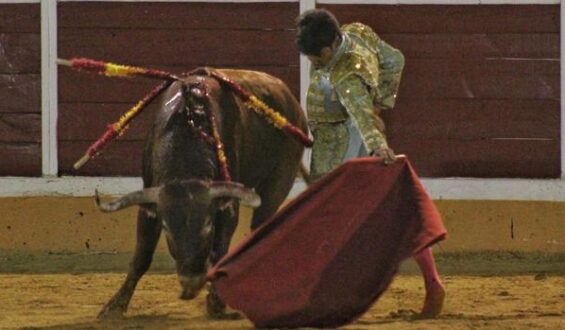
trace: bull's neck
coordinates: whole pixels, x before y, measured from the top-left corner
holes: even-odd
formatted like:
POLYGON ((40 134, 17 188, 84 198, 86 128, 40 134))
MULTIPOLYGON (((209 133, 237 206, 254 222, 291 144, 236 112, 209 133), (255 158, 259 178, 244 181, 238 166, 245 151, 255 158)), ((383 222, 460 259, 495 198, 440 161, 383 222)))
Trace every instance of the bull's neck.
POLYGON ((218 180, 219 176, 218 163, 214 147, 193 134, 185 125, 177 125, 171 130, 162 135, 153 152, 154 164, 157 164, 156 174, 166 181, 180 180, 193 178, 218 180))

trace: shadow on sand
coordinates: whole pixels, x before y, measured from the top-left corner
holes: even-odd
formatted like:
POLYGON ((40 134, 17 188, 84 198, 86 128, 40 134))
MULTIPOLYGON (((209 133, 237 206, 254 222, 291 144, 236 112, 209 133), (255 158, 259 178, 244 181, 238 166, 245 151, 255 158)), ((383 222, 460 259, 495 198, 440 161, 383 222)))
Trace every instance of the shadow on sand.
POLYGON ((27 327, 21 328, 26 330, 37 329, 60 330, 73 330, 104 329, 191 329, 205 329, 213 324, 215 329, 253 329, 253 326, 247 326, 239 322, 234 322, 233 318, 219 319, 210 319, 205 316, 189 317, 180 317, 167 314, 157 314, 153 315, 140 315, 128 317, 100 320, 94 319, 90 321, 74 323, 69 323, 44 327, 27 327))

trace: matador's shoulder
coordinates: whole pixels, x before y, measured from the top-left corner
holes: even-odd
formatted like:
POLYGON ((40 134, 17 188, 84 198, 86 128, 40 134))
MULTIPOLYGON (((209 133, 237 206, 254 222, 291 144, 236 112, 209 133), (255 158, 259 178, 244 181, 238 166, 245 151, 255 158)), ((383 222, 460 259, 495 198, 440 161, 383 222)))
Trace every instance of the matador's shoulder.
POLYGON ((374 32, 370 26, 357 22, 354 23, 346 24, 341 27, 342 33, 345 33, 351 37, 355 42, 376 53, 378 48, 378 44, 381 38, 374 32))
POLYGON ((333 80, 335 85, 346 83, 354 77, 358 77, 362 79, 363 83, 368 86, 375 103, 379 104, 383 108, 393 108, 395 103, 397 93, 400 82, 405 60, 402 52, 388 44, 377 35, 369 26, 359 23, 353 23, 342 26, 342 32, 348 43, 347 50, 335 67, 336 74, 333 80))
POLYGON ((352 79, 356 79, 360 78, 365 84, 372 88, 377 88, 379 84, 378 80, 379 74, 379 66, 378 57, 369 51, 353 44, 350 49, 344 53, 340 60, 335 65, 331 75, 332 83, 336 86, 346 84, 352 79))

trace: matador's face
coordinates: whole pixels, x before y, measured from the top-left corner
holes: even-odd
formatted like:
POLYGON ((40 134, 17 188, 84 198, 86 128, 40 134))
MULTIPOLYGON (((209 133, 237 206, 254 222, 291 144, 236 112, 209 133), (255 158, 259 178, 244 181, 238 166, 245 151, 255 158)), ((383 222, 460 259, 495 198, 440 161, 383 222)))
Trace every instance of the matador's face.
POLYGON ((338 35, 331 46, 328 46, 321 49, 319 56, 313 55, 307 55, 307 57, 310 61, 316 70, 318 70, 324 67, 331 61, 340 45, 342 38, 338 35))
POLYGON ((325 47, 321 49, 320 56, 311 55, 307 55, 307 57, 310 61, 315 69, 318 70, 324 67, 325 66, 330 62, 333 57, 334 53, 333 49, 329 47, 325 47))

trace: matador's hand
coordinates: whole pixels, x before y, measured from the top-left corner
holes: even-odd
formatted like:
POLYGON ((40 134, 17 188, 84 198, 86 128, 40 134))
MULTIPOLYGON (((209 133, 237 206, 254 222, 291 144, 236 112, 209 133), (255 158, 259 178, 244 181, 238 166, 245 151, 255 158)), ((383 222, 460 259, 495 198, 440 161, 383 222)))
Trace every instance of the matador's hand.
POLYGON ((395 162, 396 160, 396 155, 395 155, 393 150, 387 147, 388 148, 376 149, 372 150, 370 154, 372 156, 382 157, 385 165, 389 165, 395 162))

